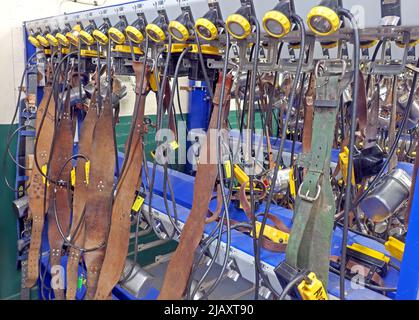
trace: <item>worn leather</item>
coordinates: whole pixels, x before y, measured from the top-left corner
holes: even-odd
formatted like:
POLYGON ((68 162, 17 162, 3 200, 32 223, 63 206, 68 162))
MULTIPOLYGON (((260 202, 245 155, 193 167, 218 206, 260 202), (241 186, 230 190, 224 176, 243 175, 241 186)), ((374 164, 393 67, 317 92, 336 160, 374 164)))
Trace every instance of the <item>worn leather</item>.
POLYGON ((87 289, 85 299, 90 300, 94 297, 101 268, 105 253, 105 249, 104 245, 108 235, 112 204, 112 194, 114 182, 114 176, 116 161, 115 156, 115 148, 113 120, 113 111, 109 95, 104 100, 102 113, 97 121, 93 134, 93 141, 91 149, 90 164, 90 173, 88 189, 88 195, 85 206, 85 224, 86 236, 84 248, 88 249, 100 247, 99 249, 85 253, 84 257, 87 271, 87 280, 86 285, 87 289))
MULTIPOLYGON (((30 288, 35 285, 39 275, 39 257, 46 210, 47 209, 44 205, 44 199, 47 195, 43 177, 37 166, 34 165, 30 179, 30 188, 28 189, 29 207, 30 216, 32 217, 32 224, 31 239, 28 258, 28 273, 26 283, 26 287, 30 288)), ((39 163, 40 167, 48 163, 50 156, 50 151, 54 133, 55 121, 55 110, 56 106, 54 98, 51 99, 45 119, 43 123, 42 130, 39 130, 41 120, 46 110, 48 98, 52 92, 52 87, 49 82, 44 88, 43 97, 38 108, 36 118, 36 129, 38 133, 38 140, 37 144, 36 157, 39 163)))
MULTIPOLYGON (((85 241, 85 224, 84 219, 82 220, 88 193, 88 188, 85 169, 86 161, 84 158, 78 158, 76 168, 76 179, 74 188, 73 199, 72 221, 70 233, 73 237, 71 240, 78 248, 82 247, 85 241)), ((93 132, 98 118, 97 113, 97 108, 95 94, 94 94, 91 100, 80 131, 80 136, 78 145, 80 154, 90 159, 92 142, 93 142, 93 132)), ((67 300, 74 300, 76 296, 78 280, 78 268, 81 256, 81 252, 77 248, 70 247, 68 255, 68 259, 66 272, 67 284, 66 296, 67 300)))
MULTIPOLYGON (((70 205, 69 201, 71 196, 68 191, 69 189, 67 184, 70 180, 71 162, 64 167, 66 161, 72 157, 73 151, 73 139, 74 131, 70 103, 70 92, 69 89, 66 97, 63 110, 60 121, 56 130, 56 135, 50 161, 50 175, 53 181, 63 180, 64 184, 58 185, 49 184, 48 191, 50 193, 48 213, 48 237, 50 248, 50 266, 52 270, 61 265, 62 249, 64 241, 58 230, 57 219, 65 235, 68 233, 70 220, 70 205), (55 203, 54 200, 54 192, 55 194, 55 203)), ((55 275, 58 282, 52 280, 51 285, 54 291, 55 300, 64 300, 64 274, 55 274, 52 271, 53 280, 55 275)), ((60 272, 58 268, 56 272, 60 272)))
MULTIPOLYGON (((202 237, 209 205, 212 195, 217 176, 217 164, 213 164, 208 161, 199 161, 194 187, 194 194, 192 208, 181 234, 179 244, 170 261, 165 275, 163 284, 158 300, 181 299, 185 291, 188 280, 193 263, 196 250, 202 237)), ((232 75, 226 75, 225 99, 220 104, 219 98, 222 81, 222 76, 219 77, 213 101, 214 106, 209 125, 209 129, 217 129, 217 116, 220 105, 223 109, 229 105, 232 82, 232 75)), ((211 153, 215 152, 214 148, 215 142, 211 140, 211 134, 207 133, 207 138, 202 147, 206 152, 208 159, 211 153)))
POLYGON ((311 149, 311 143, 312 137, 314 109, 313 104, 314 106, 315 92, 315 78, 314 73, 310 75, 309 85, 306 94, 304 98, 304 123, 303 132, 302 145, 302 149, 305 154, 309 153, 311 149))
MULTIPOLYGON (((240 203, 249 221, 252 222, 255 218, 254 214, 251 209, 251 205, 248 199, 247 193, 246 192, 246 188, 249 183, 248 182, 242 184, 239 191, 240 203)), ((262 247, 270 251, 275 252, 285 252, 287 245, 283 243, 278 243, 274 242, 266 237, 262 236, 261 240, 262 247)), ((290 229, 286 226, 280 218, 269 213, 268 212, 267 217, 273 223, 275 228, 282 231, 286 233, 290 233, 290 229)), ((258 185, 265 186, 261 181, 258 185)), ((266 194, 266 190, 263 190, 262 193, 266 194)))
POLYGON ((130 150, 126 150, 125 156, 127 163, 124 170, 121 174, 118 182, 112 210, 111 224, 104 261, 100 272, 95 299, 103 300, 108 299, 114 286, 118 283, 124 268, 125 260, 128 252, 130 229, 130 218, 131 208, 135 198, 135 193, 141 181, 141 175, 143 160, 143 137, 146 129, 144 123, 144 118, 146 97, 150 76, 150 70, 141 62, 133 62, 134 71, 136 76, 136 106, 138 110, 136 119, 133 119, 130 134, 132 138, 131 146, 130 150), (144 71, 145 73, 143 88, 140 87, 144 71))

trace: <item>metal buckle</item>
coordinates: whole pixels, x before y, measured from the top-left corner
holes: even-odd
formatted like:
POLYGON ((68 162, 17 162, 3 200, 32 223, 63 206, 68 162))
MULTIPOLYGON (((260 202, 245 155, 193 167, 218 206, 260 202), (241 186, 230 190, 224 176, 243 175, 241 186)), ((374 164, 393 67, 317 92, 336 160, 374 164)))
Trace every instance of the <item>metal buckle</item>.
POLYGON ((313 197, 309 196, 309 189, 305 195, 301 194, 302 188, 304 184, 304 181, 300 186, 298 192, 298 197, 299 197, 304 200, 310 202, 314 202, 319 198, 321 191, 321 186, 319 185, 317 185, 317 192, 315 197, 313 197))

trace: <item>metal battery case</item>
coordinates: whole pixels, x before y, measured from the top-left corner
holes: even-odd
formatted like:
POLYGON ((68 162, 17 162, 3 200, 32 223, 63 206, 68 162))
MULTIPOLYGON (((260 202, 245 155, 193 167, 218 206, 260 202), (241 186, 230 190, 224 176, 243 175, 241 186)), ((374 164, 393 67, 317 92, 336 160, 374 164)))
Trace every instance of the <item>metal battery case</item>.
MULTIPOLYGON (((419 121, 419 104, 418 97, 415 97, 415 98, 411 106, 411 108, 406 128, 410 130, 417 126, 417 125, 419 121)), ((408 100, 409 96, 409 92, 407 92, 398 98, 398 104, 400 108, 404 111, 407 105, 408 100)))
POLYGON ((152 286, 153 277, 149 274, 136 263, 128 258, 125 263, 124 269, 122 274, 121 279, 127 278, 126 280, 120 283, 121 287, 122 287, 136 297, 141 298, 145 296, 151 288, 152 286))
POLYGON ((360 204, 360 207, 367 217, 368 216, 373 222, 380 222, 386 219, 397 211, 404 202, 408 199, 410 191, 411 183, 412 183, 411 178, 403 169, 395 169, 390 174, 386 175, 370 193, 360 204))

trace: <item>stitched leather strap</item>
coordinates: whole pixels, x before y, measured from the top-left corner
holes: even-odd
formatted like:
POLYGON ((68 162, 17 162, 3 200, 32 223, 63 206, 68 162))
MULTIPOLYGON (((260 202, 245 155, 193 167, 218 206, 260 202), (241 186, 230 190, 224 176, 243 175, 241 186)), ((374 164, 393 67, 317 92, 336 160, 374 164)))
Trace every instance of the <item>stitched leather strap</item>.
MULTIPOLYGON (((50 161, 50 173, 52 180, 56 181, 63 180, 64 184, 58 186, 50 184, 47 191, 50 193, 48 213, 48 236, 50 248, 50 263, 51 269, 61 265, 62 248, 64 241, 58 230, 57 223, 57 218, 64 234, 68 233, 70 218, 70 209, 68 189, 67 184, 70 180, 71 162, 64 167, 67 160, 71 158, 73 151, 73 121, 71 113, 70 100, 70 90, 68 90, 61 118, 57 128, 52 155, 50 161), (54 200, 54 192, 55 194, 55 203, 54 200)), ((57 276, 57 279, 61 278, 60 283, 50 282, 54 291, 55 300, 64 300, 64 275, 62 274, 57 276)))
MULTIPOLYGON (((158 300, 181 299, 184 293, 192 266, 196 249, 201 239, 205 225, 205 221, 214 186, 217 176, 217 164, 212 164, 208 161, 200 161, 197 168, 197 172, 194 187, 194 197, 191 211, 183 229, 178 246, 169 263, 160 294, 158 300)), ((208 129, 215 129, 217 126, 217 116, 220 105, 219 98, 221 87, 222 76, 220 75, 214 96, 214 106, 208 129)), ((222 103, 223 112, 228 112, 229 101, 232 83, 232 75, 226 75, 226 84, 224 101, 222 103)), ((208 158, 214 151, 215 141, 211 141, 211 134, 207 133, 207 138, 202 147, 206 152, 208 158)))
MULTIPOLYGON (((26 283, 26 287, 30 288, 35 285, 39 275, 39 259, 45 216, 46 207, 44 207, 44 198, 47 196, 42 174, 38 170, 37 166, 34 166, 30 180, 30 188, 28 189, 29 207, 30 214, 32 217, 32 224, 31 239, 28 258, 28 273, 26 283)), ((51 99, 46 116, 43 123, 42 130, 39 131, 40 122, 46 110, 46 106, 48 98, 52 92, 51 84, 44 87, 43 98, 38 109, 36 119, 36 125, 38 134, 38 138, 36 156, 41 167, 47 164, 49 160, 55 125, 55 109, 56 107, 54 98, 51 99)), ((46 202, 48 205, 48 198, 46 202)))
MULTIPOLYGON (((86 179, 86 169, 85 171, 86 161, 84 158, 78 158, 76 168, 76 179, 74 188, 73 201, 72 221, 70 233, 73 237, 71 240, 78 248, 82 247, 85 241, 85 223, 83 218, 83 214, 88 194, 88 187, 86 179)), ((80 132, 79 147, 79 154, 83 155, 90 160, 93 132, 98 118, 97 115, 96 96, 94 92, 91 100, 80 132)), ((78 267, 81 256, 81 252, 75 248, 71 247, 68 254, 68 259, 66 272, 67 284, 66 296, 67 300, 74 300, 76 296, 78 277, 78 267)))
POLYGON ((144 111, 145 112, 146 91, 149 83, 150 71, 142 62, 133 62, 133 65, 136 77, 136 105, 138 109, 137 118, 133 119, 130 136, 132 136, 131 150, 127 150, 125 155, 127 164, 118 181, 116 194, 114 199, 110 229, 105 256, 100 273, 96 292, 95 299, 105 300, 109 297, 113 288, 118 282, 123 271, 129 244, 130 226, 130 214, 132 205, 135 199, 135 192, 141 181, 141 172, 143 160, 144 111), (145 76, 142 89, 140 87, 141 81, 145 71, 145 76))
POLYGON ((104 257, 105 249, 104 245, 106 241, 108 233, 112 204, 112 195, 114 180, 114 173, 116 161, 115 156, 115 148, 112 106, 109 95, 104 100, 102 113, 97 121, 93 134, 93 141, 91 150, 90 165, 90 173, 88 189, 88 195, 85 207, 85 223, 86 237, 84 247, 87 249, 100 247, 99 249, 85 253, 85 260, 87 271, 87 290, 85 298, 89 300, 93 298, 96 291, 97 282, 104 257))

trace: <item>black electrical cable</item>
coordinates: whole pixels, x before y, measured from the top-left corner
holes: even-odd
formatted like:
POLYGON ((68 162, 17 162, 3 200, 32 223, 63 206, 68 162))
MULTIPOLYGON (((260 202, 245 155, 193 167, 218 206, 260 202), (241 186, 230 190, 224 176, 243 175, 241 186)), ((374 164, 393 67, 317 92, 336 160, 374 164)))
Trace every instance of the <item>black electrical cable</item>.
MULTIPOLYGON (((163 194, 164 202, 168 217, 170 221, 174 228, 174 235, 170 238, 173 238, 176 232, 180 235, 181 231, 178 225, 178 217, 176 204, 173 189, 168 176, 168 166, 167 161, 164 165, 163 194), (171 194, 171 201, 172 199, 174 218, 175 220, 173 221, 168 202, 167 195, 167 185, 169 182, 169 190, 171 194)), ((170 110, 174 105, 174 98, 175 92, 178 82, 179 72, 184 58, 188 53, 191 49, 191 47, 186 47, 182 52, 179 57, 176 65, 172 82, 172 87, 171 91, 172 93, 170 96, 168 108, 170 110)))
MULTIPOLYGON (((372 290, 384 292, 396 292, 397 290, 397 288, 377 286, 365 283, 362 283, 362 286, 372 290)), ((331 272, 339 275, 340 273, 340 271, 330 266, 329 269, 331 272)), ((345 277, 345 279, 351 280, 351 276, 350 278, 347 274, 345 277)), ((359 285, 361 285, 360 283, 359 285)))
MULTIPOLYGON (((253 60, 253 68, 251 76, 251 87, 248 112, 249 122, 249 128, 251 137, 250 148, 250 157, 254 158, 253 157, 253 150, 255 139, 254 133, 255 127, 255 112, 254 114, 256 90, 257 72, 260 49, 260 27, 259 22, 253 15, 251 19, 256 28, 256 39, 254 55, 253 60)), ((250 203, 250 207, 252 219, 253 233, 252 242, 253 240, 253 249, 255 253, 257 250, 257 234, 256 223, 257 219, 255 213, 255 206, 254 183, 254 172, 252 171, 249 175, 250 203)), ((258 300, 259 294, 259 272, 257 267, 255 263, 255 292, 254 296, 255 300, 258 300)), ((255 170, 254 166, 252 170, 255 170)))
MULTIPOLYGON (((375 62, 376 58, 381 47, 383 43, 383 42, 381 39, 377 44, 372 57, 371 60, 371 62, 375 62)), ((366 86, 366 91, 367 95, 368 95, 370 84, 372 75, 370 72, 367 77, 366 86)))
MULTIPOLYGON (((212 238, 205 246, 201 252, 192 270, 197 269, 203 257, 205 252, 207 252, 212 243, 219 238, 212 238)), ((230 230, 232 230, 240 228, 246 228, 250 229, 253 227, 249 224, 245 223, 238 223, 230 227, 230 230)), ((189 297, 188 295, 188 300, 189 300, 194 297, 197 291, 199 290, 200 286, 196 285, 193 296, 188 290, 189 297)), ((210 294, 207 290, 201 299, 202 300, 207 299, 210 294)), ((223 230, 222 230, 221 234, 227 233, 227 229, 223 230)))
POLYGON ((354 86, 351 116, 351 123, 349 141, 349 156, 347 172, 347 179, 345 187, 344 212, 343 234, 342 238, 341 251, 340 285, 340 299, 345 300, 345 286, 346 258, 349 224, 349 215, 351 203, 352 184, 351 180, 353 169, 355 135, 357 124, 358 97, 360 80, 359 68, 360 64, 360 41, 358 25, 356 20, 352 13, 345 9, 340 9, 339 12, 350 20, 354 34, 354 47, 353 51, 354 77, 354 86))
MULTIPOLYGON (((162 127, 163 121, 163 103, 164 89, 166 85, 169 65, 171 57, 172 41, 172 37, 169 33, 168 38, 168 48, 167 53, 161 86, 159 85, 158 68, 158 58, 163 51, 156 56, 156 63, 154 71, 158 94, 157 95, 157 124, 156 137, 158 134, 162 127)), ((154 186, 156 174, 157 164, 157 150, 160 144, 158 144, 153 162, 153 166, 152 170, 151 181, 148 187, 149 195, 148 200, 148 214, 150 219, 150 223, 155 233, 160 237, 159 234, 160 234, 155 224, 152 212, 152 198, 154 190, 154 186)), ((168 237, 170 236, 166 231, 168 237)))
MULTIPOLYGON (((280 147, 278 151, 272 180, 274 185, 277 179, 279 170, 282 160, 282 156, 284 149, 287 129, 292 108, 294 103, 296 90, 300 80, 301 72, 305 54, 306 33, 303 20, 298 15, 292 14, 292 18, 298 25, 300 32, 300 46, 299 59, 297 63, 296 74, 294 80, 286 113, 286 117, 282 129, 282 135, 280 143, 280 147)), ((280 296, 280 294, 270 283, 269 279, 264 273, 260 259, 262 237, 259 237, 257 248, 255 255, 255 263, 264 282, 268 287, 276 296, 280 296)), ((274 186, 272 186, 268 195, 264 213, 260 229, 260 234, 264 234, 265 226, 267 222, 268 215, 274 192, 274 186)))
POLYGON ((293 278, 286 286, 283 290, 279 297, 279 300, 285 300, 286 297, 289 293, 294 287, 295 286, 305 279, 307 277, 303 274, 299 274, 293 278))

